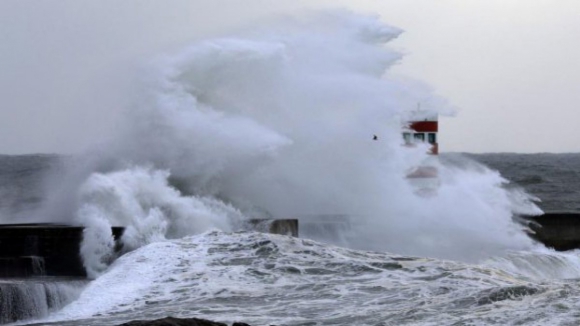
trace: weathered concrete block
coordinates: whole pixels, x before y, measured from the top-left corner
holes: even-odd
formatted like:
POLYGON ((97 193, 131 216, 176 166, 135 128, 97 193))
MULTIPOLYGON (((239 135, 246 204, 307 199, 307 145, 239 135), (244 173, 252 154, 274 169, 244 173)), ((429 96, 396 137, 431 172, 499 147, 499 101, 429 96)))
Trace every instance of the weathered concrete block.
POLYGON ((261 232, 268 233, 286 235, 298 237, 299 233, 299 224, 297 219, 253 219, 248 221, 248 227, 249 229, 261 232))
POLYGON ((23 256, 19 257, 0 257, 0 277, 18 277, 41 276, 45 276, 46 274, 45 262, 43 257, 35 256, 23 256))
POLYGON ((39 279, 20 279, 0 280, 0 324, 3 324, 27 319, 44 317, 53 311, 60 309, 78 297, 89 280, 60 279, 56 278, 41 278, 39 279))
MULTIPOLYGON (((0 225, 0 277, 54 276, 87 276, 79 253, 83 235, 83 227, 52 224, 13 224, 9 225, 0 225)), ((113 227, 112 231, 115 238, 119 239, 125 228, 113 227)))
POLYGON ((530 234, 531 237, 547 246, 559 251, 571 250, 580 248, 580 213, 574 212, 551 212, 536 216, 522 216, 523 222, 527 224, 532 232, 530 234))

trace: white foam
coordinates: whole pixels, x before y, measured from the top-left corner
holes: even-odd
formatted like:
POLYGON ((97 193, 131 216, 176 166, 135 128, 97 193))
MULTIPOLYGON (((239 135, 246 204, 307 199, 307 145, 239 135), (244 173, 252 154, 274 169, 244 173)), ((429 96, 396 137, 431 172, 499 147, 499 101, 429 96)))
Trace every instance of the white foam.
POLYGON ((549 281, 571 279, 576 279, 580 278, 580 252, 577 250, 565 252, 558 252, 540 245, 538 245, 532 250, 510 252, 503 256, 493 257, 486 261, 485 265, 494 267, 514 273, 518 273, 539 281, 549 281))
MULTIPOLYGON (((175 316, 196 316, 229 322, 242 319, 250 324, 293 323, 304 321, 326 324, 341 324, 356 320, 359 325, 375 325, 389 320, 394 323, 447 324, 467 319, 487 318, 499 324, 525 319, 531 305, 537 307, 538 320, 549 319, 554 299, 560 304, 568 304, 568 295, 555 299, 561 285, 534 282, 518 274, 487 267, 454 262, 381 253, 350 250, 301 239, 284 236, 248 232, 228 233, 213 231, 196 236, 150 244, 122 257, 113 264, 110 269, 88 286, 79 299, 45 321, 70 321, 81 320, 88 325, 102 324, 104 320, 120 322, 130 319, 151 319, 165 316, 169 313, 175 316)), ((580 294, 578 286, 571 283, 567 291, 580 294)))
POLYGON ((183 196, 180 192, 168 185, 168 172, 137 167, 105 174, 94 173, 81 187, 80 194, 82 205, 78 213, 78 221, 85 226, 83 243, 81 250, 89 276, 94 278, 107 267, 114 257, 114 239, 110 226, 126 226, 122 239, 123 250, 127 252, 153 242, 162 241, 168 238, 178 238, 190 234, 200 233, 211 228, 216 227, 227 230, 243 217, 237 210, 215 199, 191 196, 183 196))

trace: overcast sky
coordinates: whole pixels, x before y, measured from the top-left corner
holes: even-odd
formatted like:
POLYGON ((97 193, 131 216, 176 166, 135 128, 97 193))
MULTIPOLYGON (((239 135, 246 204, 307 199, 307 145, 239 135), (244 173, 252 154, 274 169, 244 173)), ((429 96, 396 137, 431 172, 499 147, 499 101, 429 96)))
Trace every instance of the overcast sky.
POLYGON ((131 87, 137 63, 157 54, 175 49, 198 37, 227 30, 268 15, 328 4, 381 16, 385 22, 404 29, 405 33, 391 44, 408 54, 394 71, 426 82, 458 109, 457 117, 440 119, 440 149, 444 151, 495 152, 580 152, 580 112, 577 107, 580 102, 580 0, 355 0, 283 1, 251 0, 158 1, 66 0, 43 1, 1 0, 0 5, 0 153, 13 154, 39 152, 71 153, 79 151, 109 132, 122 109, 131 102, 136 90, 131 87))

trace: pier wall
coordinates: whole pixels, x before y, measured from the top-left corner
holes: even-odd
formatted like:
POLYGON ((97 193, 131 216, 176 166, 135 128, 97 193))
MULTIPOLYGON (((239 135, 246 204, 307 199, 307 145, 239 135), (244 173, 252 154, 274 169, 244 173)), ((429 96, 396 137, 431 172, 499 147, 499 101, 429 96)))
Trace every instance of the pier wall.
POLYGON ((50 312, 58 310, 74 300, 79 296, 82 290, 88 282, 88 280, 80 279, 77 280, 64 278, 50 278, 46 279, 36 279, 32 280, 12 279, 0 280, 0 324, 10 323, 27 319, 36 318, 47 316, 50 312))
POLYGON ((297 219, 250 219, 246 225, 245 229, 268 233, 286 235, 295 237, 299 237, 299 223, 297 219))
MULTIPOLYGON (((13 224, 11 225, 0 225, 0 278, 44 276, 61 276, 86 277, 86 273, 79 253, 83 235, 83 227, 49 224, 13 224)), ((536 216, 521 216, 517 219, 528 228, 531 237, 547 246, 560 251, 576 249, 580 249, 580 212, 551 212, 536 216)), ((247 222, 245 229, 271 233, 288 235, 297 237, 299 233, 299 221, 295 219, 274 220, 262 219, 254 219, 247 222)), ((326 230, 327 223, 317 220, 314 226, 304 225, 304 233, 307 238, 310 229, 321 232, 326 230)), ((112 231, 115 238, 119 240, 125 230, 121 227, 113 227, 112 231)))
MULTIPOLYGON (((83 227, 51 224, 12 224, 10 225, 0 225, 0 278, 13 277, 48 276, 66 276, 85 277, 86 273, 79 253, 83 235, 83 227)), ((125 228, 113 227, 112 231, 116 239, 119 239, 125 228)))
POLYGON ((531 232, 529 233, 532 238, 542 243, 546 246, 559 251, 571 250, 580 248, 580 212, 550 212, 537 216, 522 216, 521 221, 527 225, 531 232))

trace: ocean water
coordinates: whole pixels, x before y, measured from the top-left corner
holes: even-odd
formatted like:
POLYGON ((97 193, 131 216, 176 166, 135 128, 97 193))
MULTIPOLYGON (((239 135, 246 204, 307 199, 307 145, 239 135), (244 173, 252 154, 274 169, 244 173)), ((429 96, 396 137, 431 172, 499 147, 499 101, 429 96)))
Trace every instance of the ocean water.
POLYGON ((518 214, 540 214, 542 210, 577 211, 580 154, 441 154, 438 160, 427 155, 428 146, 402 147, 401 131, 418 102, 424 113, 445 115, 452 110, 424 84, 388 72, 403 57, 388 44, 402 32, 373 17, 333 11, 276 20, 258 28, 198 42, 175 53, 165 54, 147 64, 139 101, 127 110, 114 135, 106 135, 100 145, 75 156, 37 155, 0 157, 0 222, 59 222, 85 226, 81 254, 91 281, 61 309, 54 309, 20 323, 43 325, 114 325, 130 320, 168 316, 206 318, 226 322, 241 321, 257 325, 577 325, 580 320, 578 309, 580 258, 577 252, 555 253, 530 239, 512 217, 518 214), (305 229, 301 238, 238 230, 250 218, 299 218, 303 227, 329 222, 322 228, 305 229), (435 193, 424 197, 411 186, 404 176, 421 164, 435 165, 440 183, 435 193), (110 226, 125 226, 122 255, 117 260, 110 226))
MULTIPOLYGON (((253 232, 229 232, 212 230, 176 239, 155 242, 126 254, 117 260, 101 275, 87 285, 76 300, 41 320, 30 320, 23 323, 33 325, 112 325, 135 319, 160 318, 166 316, 201 317, 227 322, 242 321, 255 325, 546 325, 576 325, 580 319, 578 312, 580 295, 580 255, 575 252, 559 253, 540 247, 525 251, 513 251, 474 263, 397 254, 388 250, 380 251, 355 250, 307 239, 253 232)), ((579 190, 577 179, 580 173, 579 154, 466 154, 442 153, 441 160, 452 166, 465 161, 465 156, 496 167, 509 182, 505 187, 529 187, 528 180, 538 180, 531 189, 544 209, 552 207, 560 211, 573 211, 577 202, 567 193, 579 190)), ((16 157, 3 157, 0 161, 2 178, 8 179, 23 174, 21 169, 13 169, 15 161, 27 167, 28 174, 14 185, 19 192, 9 201, 3 202, 4 211, 17 211, 22 205, 13 206, 20 196, 27 197, 56 164, 63 157, 29 155, 16 157)), ((36 201, 29 201, 35 206, 43 202, 41 197, 36 201)))
POLYGON ((538 204, 543 210, 554 212, 567 211, 576 212, 580 211, 580 190, 578 186, 580 182, 580 155, 576 153, 558 154, 541 153, 537 154, 513 154, 506 153, 498 154, 468 155, 494 169, 501 171, 502 175, 506 176, 513 184, 523 188, 528 192, 536 196, 541 200, 538 204))

